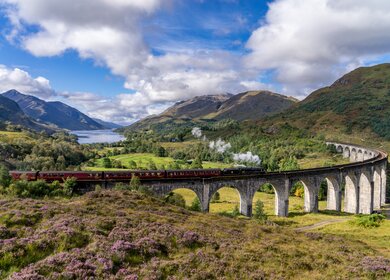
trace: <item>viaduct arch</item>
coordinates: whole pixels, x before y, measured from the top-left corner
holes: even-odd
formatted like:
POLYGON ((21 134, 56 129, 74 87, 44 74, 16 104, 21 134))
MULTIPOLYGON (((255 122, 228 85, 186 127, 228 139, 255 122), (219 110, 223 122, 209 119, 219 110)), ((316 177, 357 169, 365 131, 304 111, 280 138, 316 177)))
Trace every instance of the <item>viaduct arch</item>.
POLYGON ((141 181, 141 184, 153 192, 161 196, 179 188, 186 188, 195 192, 201 203, 202 211, 209 212, 209 206, 212 195, 221 188, 227 186, 234 187, 238 191, 240 198, 240 213, 247 216, 252 216, 252 206, 254 195, 261 185, 268 183, 272 185, 275 191, 275 214, 279 216, 288 216, 290 190, 294 183, 299 181, 303 183, 305 191, 304 208, 306 212, 318 212, 318 198, 321 182, 325 180, 328 184, 327 209, 357 214, 369 214, 385 204, 387 158, 387 154, 381 151, 367 148, 356 145, 332 142, 327 142, 327 145, 334 145, 337 152, 350 160, 349 164, 318 168, 281 172, 274 172, 250 176, 203 178, 187 180, 182 179, 153 181, 141 181), (342 200, 344 196, 344 207, 342 210, 342 200))

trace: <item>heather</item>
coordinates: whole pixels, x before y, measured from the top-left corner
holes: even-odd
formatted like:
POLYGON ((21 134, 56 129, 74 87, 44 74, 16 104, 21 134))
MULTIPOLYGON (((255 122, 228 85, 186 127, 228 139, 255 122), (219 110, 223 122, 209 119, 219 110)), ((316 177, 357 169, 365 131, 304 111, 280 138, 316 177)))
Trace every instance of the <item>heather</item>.
MULTIPOLYGON (((309 279, 335 279, 356 278, 367 279, 389 275, 389 259, 378 256, 377 252, 366 244, 330 234, 297 232, 291 229, 273 224, 265 225, 254 219, 224 217, 219 215, 194 212, 139 192, 112 190, 101 190, 70 199, 36 199, 6 198, 0 199, 0 278, 21 279, 309 279)), ((257 205, 259 214, 262 206, 257 205)))

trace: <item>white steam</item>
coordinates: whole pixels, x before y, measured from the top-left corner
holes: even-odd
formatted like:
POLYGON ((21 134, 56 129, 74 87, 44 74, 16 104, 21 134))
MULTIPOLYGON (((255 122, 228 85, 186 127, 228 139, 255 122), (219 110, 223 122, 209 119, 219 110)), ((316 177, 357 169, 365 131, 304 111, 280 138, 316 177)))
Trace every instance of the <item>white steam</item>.
POLYGON ((220 139, 219 139, 215 141, 211 141, 209 144, 209 148, 216 151, 221 154, 224 153, 231 148, 231 144, 224 141, 220 139))
POLYGON ((253 163, 259 165, 261 164, 261 160, 258 155, 253 155, 252 152, 249 151, 246 153, 233 154, 233 159, 235 162, 244 163, 253 163))
MULTIPOLYGON (((245 153, 233 153, 232 156, 233 160, 237 163, 246 164, 254 164, 259 165, 261 164, 261 160, 258 155, 251 154, 253 153, 249 151, 245 153)), ((218 140, 209 142, 209 148, 214 151, 218 153, 223 154, 230 151, 231 147, 232 147, 230 143, 226 142, 219 138, 218 140)), ((198 127, 194 127, 191 132, 193 136, 204 141, 208 141, 208 140, 205 135, 203 137, 202 130, 198 127)))
POLYGON ((194 137, 198 138, 198 139, 202 137, 202 132, 200 128, 198 127, 194 127, 191 132, 194 137))

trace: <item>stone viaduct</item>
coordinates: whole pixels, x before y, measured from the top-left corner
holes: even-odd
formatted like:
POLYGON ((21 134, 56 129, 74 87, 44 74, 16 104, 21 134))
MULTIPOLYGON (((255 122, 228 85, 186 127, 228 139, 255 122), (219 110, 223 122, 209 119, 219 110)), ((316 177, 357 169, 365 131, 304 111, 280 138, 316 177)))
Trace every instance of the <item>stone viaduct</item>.
POLYGON ((251 216, 253 199, 256 192, 263 184, 268 183, 273 186, 275 193, 275 214, 279 216, 288 216, 289 210, 289 195, 291 187, 297 182, 302 182, 304 189, 304 212, 318 212, 318 198, 321 182, 326 181, 328 186, 327 195, 327 209, 357 214, 369 214, 378 209, 385 203, 387 158, 387 154, 380 151, 350 144, 327 142, 328 145, 334 145, 337 151, 350 160, 351 163, 337 166, 281 172, 273 172, 250 176, 218 177, 206 179, 202 178, 189 180, 180 179, 155 181, 140 181, 146 188, 159 195, 164 195, 176 189, 182 188, 189 189, 195 192, 201 203, 203 211, 208 212, 211 198, 220 188, 228 186, 237 189, 240 199, 240 211, 242 215, 251 216), (342 210, 342 201, 344 197, 344 206, 342 210))

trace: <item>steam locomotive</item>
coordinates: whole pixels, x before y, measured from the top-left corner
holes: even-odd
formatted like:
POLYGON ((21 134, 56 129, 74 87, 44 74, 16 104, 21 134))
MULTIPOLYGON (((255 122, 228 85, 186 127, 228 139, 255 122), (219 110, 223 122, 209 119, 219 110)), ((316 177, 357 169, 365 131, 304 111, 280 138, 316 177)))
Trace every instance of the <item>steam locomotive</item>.
POLYGON ((78 182, 88 182, 111 181, 130 181, 132 177, 137 177, 141 180, 171 179, 200 178, 224 177, 235 176, 245 176, 256 175, 265 173, 264 168, 248 168, 243 168, 211 169, 198 169, 176 170, 151 170, 119 171, 10 171, 10 174, 14 180, 19 180, 24 179, 30 181, 43 180, 47 182, 62 181, 72 177, 76 178, 78 182))

